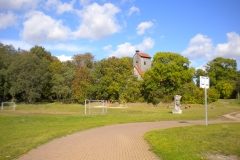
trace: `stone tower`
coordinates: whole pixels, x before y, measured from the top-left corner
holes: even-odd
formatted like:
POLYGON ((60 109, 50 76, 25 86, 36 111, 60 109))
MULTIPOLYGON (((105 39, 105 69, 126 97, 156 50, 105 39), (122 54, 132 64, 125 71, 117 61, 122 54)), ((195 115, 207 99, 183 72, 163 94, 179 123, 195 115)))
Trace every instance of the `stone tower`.
POLYGON ((134 72, 134 74, 139 78, 137 79, 142 79, 142 75, 143 75, 145 71, 151 68, 151 58, 148 54, 144 53, 142 53, 138 50, 136 50, 136 52, 133 58, 134 72))

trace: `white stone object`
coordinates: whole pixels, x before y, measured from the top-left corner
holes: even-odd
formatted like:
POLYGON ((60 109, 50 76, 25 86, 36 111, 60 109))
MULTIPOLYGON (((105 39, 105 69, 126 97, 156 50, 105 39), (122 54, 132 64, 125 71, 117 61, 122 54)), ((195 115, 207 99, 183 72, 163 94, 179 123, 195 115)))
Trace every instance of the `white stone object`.
POLYGON ((180 95, 175 95, 174 98, 174 104, 175 102, 174 109, 172 111, 173 114, 182 114, 182 110, 180 108, 181 104, 180 106, 180 101, 182 96, 180 95))

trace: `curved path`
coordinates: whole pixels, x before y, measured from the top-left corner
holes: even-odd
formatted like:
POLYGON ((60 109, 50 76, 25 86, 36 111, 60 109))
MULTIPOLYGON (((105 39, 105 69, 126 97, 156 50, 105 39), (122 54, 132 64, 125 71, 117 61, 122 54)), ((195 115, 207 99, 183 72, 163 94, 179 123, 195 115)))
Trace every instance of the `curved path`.
MULTIPOLYGON (((150 147, 147 142, 143 139, 143 135, 147 132, 151 130, 158 129, 163 129, 167 128, 185 126, 197 124, 205 124, 205 121, 163 121, 161 122, 151 122, 137 123, 121 124, 102 127, 87 130, 69 135, 49 142, 19 157, 19 160, 80 160, 78 159, 85 160, 156 160, 161 159, 149 150, 150 147)), ((214 123, 235 122, 237 121, 209 121, 209 124, 214 123)))

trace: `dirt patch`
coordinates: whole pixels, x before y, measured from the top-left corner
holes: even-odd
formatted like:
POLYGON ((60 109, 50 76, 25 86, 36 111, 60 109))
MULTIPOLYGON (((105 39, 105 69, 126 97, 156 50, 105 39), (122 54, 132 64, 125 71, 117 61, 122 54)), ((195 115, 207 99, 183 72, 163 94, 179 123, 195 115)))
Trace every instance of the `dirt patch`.
POLYGON ((42 110, 28 111, 21 111, 17 110, 19 111, 0 111, 1 114, 10 115, 62 115, 77 114, 81 114, 77 112, 67 112, 61 111, 63 112, 59 111, 50 111, 44 110, 40 111, 42 110))
POLYGON ((214 154, 206 153, 208 154, 205 154, 202 156, 210 160, 239 160, 239 157, 235 155, 228 155, 214 154))

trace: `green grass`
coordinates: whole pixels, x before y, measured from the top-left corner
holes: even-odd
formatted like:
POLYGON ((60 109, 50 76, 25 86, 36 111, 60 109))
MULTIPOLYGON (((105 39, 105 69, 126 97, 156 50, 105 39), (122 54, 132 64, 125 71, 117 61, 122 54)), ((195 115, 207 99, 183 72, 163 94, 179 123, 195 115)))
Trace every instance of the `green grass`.
POLYGON ((206 159, 205 155, 209 154, 216 155, 235 155, 240 157, 240 123, 233 123, 231 124, 214 124, 207 126, 200 125, 184 127, 174 128, 169 129, 152 131, 146 134, 145 137, 148 140, 152 147, 152 151, 164 160, 195 160, 206 159))
MULTIPOLYGON (((180 115, 172 114, 171 111, 174 106, 170 104, 171 108, 166 108, 167 104, 161 105, 157 107, 147 104, 137 103, 139 104, 129 104, 124 108, 108 108, 108 114, 104 115, 84 115, 84 106, 80 105, 47 104, 31 105, 18 105, 15 111, 10 110, 4 111, 0 111, 0 126, 1 130, 0 135, 0 159, 12 159, 17 157, 42 144, 59 137, 65 136, 72 133, 96 127, 114 124, 134 122, 166 121, 173 120, 204 120, 205 116, 204 113, 204 105, 192 105, 192 109, 184 109, 182 106, 183 114, 180 115)), ((212 104, 213 108, 212 110, 209 104, 209 120, 220 118, 223 114, 236 111, 240 111, 240 101, 231 100, 225 101, 224 99, 212 104)))

